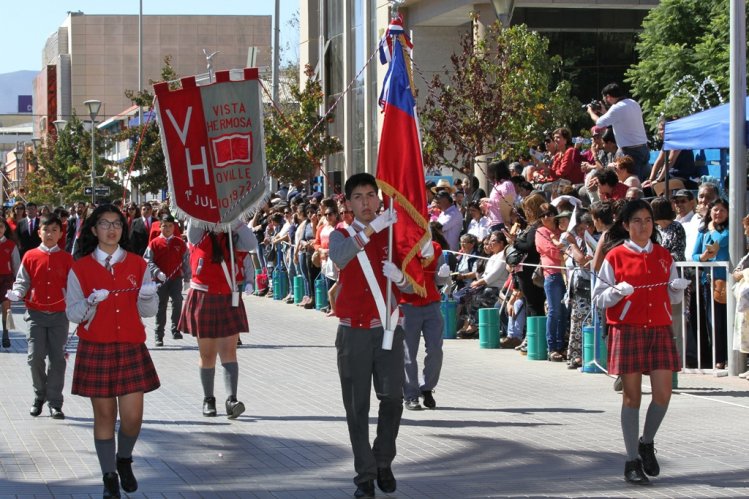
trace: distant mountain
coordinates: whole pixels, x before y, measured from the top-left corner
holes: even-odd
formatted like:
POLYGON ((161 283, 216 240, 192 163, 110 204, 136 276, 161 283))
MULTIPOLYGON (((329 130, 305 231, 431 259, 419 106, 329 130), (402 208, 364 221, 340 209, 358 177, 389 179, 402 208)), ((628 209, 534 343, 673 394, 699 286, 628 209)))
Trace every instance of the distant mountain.
POLYGON ((18 110, 18 95, 32 95, 33 83, 33 79, 39 73, 36 71, 17 71, 15 72, 0 74, 0 114, 16 114, 18 110))

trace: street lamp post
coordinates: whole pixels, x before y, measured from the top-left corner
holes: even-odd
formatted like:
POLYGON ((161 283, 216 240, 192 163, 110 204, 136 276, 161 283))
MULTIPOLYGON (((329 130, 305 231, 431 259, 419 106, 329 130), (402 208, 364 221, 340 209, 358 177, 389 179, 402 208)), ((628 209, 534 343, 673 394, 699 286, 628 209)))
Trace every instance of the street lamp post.
POLYGON ((96 195, 95 190, 95 182, 96 178, 95 171, 95 119, 99 112, 101 105, 101 101, 97 100, 88 100, 84 102, 84 104, 88 110, 91 121, 91 155, 92 153, 91 162, 91 190, 92 188, 91 199, 92 205, 95 205, 95 199, 96 195))

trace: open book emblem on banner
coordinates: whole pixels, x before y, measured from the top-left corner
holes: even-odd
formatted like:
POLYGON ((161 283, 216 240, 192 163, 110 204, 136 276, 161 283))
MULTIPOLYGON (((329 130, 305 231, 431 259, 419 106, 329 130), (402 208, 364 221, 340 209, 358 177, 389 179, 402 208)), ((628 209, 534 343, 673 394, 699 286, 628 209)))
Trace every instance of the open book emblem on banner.
POLYGON ((212 140, 211 144, 215 161, 215 167, 220 168, 239 163, 248 164, 252 163, 252 133, 242 134, 236 133, 222 136, 212 140))

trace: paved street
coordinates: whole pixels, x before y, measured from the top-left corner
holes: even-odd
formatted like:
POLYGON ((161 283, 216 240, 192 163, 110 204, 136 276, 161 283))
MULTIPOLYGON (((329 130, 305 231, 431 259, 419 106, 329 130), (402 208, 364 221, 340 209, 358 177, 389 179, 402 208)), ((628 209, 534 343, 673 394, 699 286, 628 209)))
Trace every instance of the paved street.
MULTIPOLYGON (((605 375, 570 372, 564 364, 528 361, 513 350, 481 350, 474 340, 446 341, 445 365, 436 396, 438 410, 404 413, 393 470, 398 480, 397 498, 548 497, 749 497, 749 424, 749 381, 692 374, 680 377, 681 390, 675 395, 656 442, 662 473, 650 488, 634 488, 623 481, 623 446, 619 423, 620 398, 605 375)), ((167 336, 165 347, 151 350, 163 387, 146 396, 145 423, 134 454, 134 471, 140 482, 139 492, 129 497, 352 498, 354 472, 336 370, 334 341, 336 321, 316 312, 264 298, 245 297, 252 333, 242 335, 245 344, 240 351, 240 396, 248 411, 236 421, 201 416, 202 393, 198 376, 196 342, 190 338, 175 342, 167 336)), ((64 422, 51 420, 46 411, 36 419, 27 414, 33 395, 27 363, 24 333, 12 331, 12 349, 0 352, 2 395, 0 399, 0 497, 101 497, 101 477, 92 439, 92 414, 88 399, 70 395, 73 354, 68 365, 64 422)), ((217 400, 224 400, 222 370, 218 368, 216 383, 217 400)), ((16 327, 24 327, 20 308, 15 313, 16 327)), ((148 320, 149 346, 153 345, 152 320, 148 320)))

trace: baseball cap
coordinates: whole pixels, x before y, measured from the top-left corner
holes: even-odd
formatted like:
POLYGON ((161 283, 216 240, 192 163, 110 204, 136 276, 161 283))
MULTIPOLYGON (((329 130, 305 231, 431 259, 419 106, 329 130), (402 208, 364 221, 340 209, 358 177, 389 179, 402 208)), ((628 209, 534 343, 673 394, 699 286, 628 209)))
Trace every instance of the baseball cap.
POLYGON ((591 134, 594 136, 598 135, 602 135, 606 130, 606 127, 594 126, 590 129, 591 134))
POLYGON ((686 189, 680 189, 674 193, 672 197, 674 198, 679 197, 685 197, 690 200, 694 200, 694 195, 690 190, 686 189))

